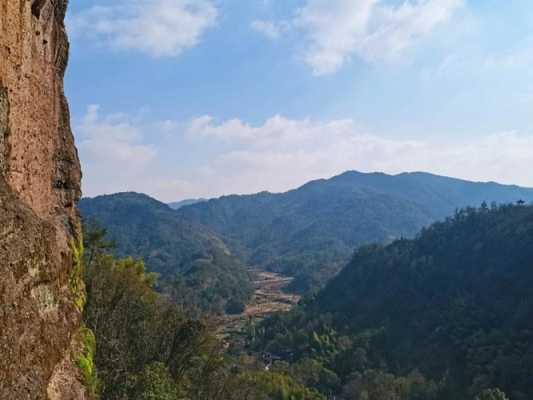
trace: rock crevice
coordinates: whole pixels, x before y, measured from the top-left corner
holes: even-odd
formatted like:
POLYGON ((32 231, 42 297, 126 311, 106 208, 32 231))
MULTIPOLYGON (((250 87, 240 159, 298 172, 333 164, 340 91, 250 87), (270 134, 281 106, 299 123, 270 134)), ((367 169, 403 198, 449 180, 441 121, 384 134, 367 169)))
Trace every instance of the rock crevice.
POLYGON ((8 93, 6 88, 0 86, 0 175, 5 176, 6 160, 7 151, 6 144, 8 134, 9 120, 9 108, 8 93))

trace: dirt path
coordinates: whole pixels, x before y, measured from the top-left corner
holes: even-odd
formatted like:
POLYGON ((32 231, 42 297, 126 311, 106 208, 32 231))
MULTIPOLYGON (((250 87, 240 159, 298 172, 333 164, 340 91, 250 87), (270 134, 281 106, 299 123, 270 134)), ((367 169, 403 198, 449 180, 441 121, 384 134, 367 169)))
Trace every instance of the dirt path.
POLYGON ((293 278, 270 272, 251 270, 255 277, 254 280, 255 291, 251 301, 246 307, 245 311, 241 314, 237 315, 223 317, 219 322, 219 336, 226 338, 236 335, 241 335, 245 326, 252 317, 256 322, 263 319, 269 315, 276 312, 287 312, 299 302, 300 296, 283 292, 283 289, 291 283, 293 278))

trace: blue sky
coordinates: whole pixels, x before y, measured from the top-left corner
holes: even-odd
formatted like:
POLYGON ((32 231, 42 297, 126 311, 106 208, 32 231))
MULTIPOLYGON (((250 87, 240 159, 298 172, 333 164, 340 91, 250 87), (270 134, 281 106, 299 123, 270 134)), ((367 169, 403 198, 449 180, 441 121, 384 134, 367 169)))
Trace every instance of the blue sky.
POLYGON ((80 0, 71 3, 67 24, 71 38, 71 58, 65 84, 71 106, 73 125, 84 169, 83 189, 86 196, 129 190, 142 191, 165 201, 267 190, 280 192, 313 179, 331 176, 349 169, 394 173, 421 170, 475 180, 489 180, 533 186, 533 30, 533 4, 526 0, 267 0, 80 0))

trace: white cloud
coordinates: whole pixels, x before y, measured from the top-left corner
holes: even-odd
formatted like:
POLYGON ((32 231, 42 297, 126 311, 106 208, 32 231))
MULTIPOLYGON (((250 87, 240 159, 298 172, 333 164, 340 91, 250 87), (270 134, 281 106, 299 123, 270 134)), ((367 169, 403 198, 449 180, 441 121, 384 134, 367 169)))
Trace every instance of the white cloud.
POLYGON ((138 126, 138 120, 127 115, 117 114, 102 116, 98 105, 91 105, 82 119, 74 127, 78 141, 78 147, 84 171, 84 187, 90 194, 99 193, 106 193, 127 190, 124 186, 132 181, 153 162, 158 154, 158 150, 156 146, 144 143, 144 133, 138 126))
POLYGON ((283 23, 275 23, 271 21, 258 20, 254 20, 250 25, 252 29, 260 33, 268 38, 273 40, 280 38, 283 33, 288 29, 287 25, 283 23))
POLYGON ((92 196, 127 191, 135 191, 148 194, 164 201, 195 197, 197 193, 207 193, 210 185, 201 179, 187 180, 191 176, 186 174, 183 161, 188 151, 180 143, 179 137, 184 131, 186 124, 171 120, 152 121, 148 119, 149 113, 142 111, 135 115, 117 113, 105 114, 98 105, 90 105, 82 118, 72 121, 83 170, 83 188, 84 196, 92 196))
POLYGON ((291 25, 306 32, 307 44, 304 56, 306 63, 310 65, 316 75, 330 74, 337 71, 354 55, 369 61, 388 61, 396 59, 416 42, 433 31, 436 26, 450 19, 453 13, 463 4, 463 0, 404 0, 397 6, 387 5, 384 0, 308 0, 306 5, 299 10, 291 25))
POLYGON ((533 38, 529 37, 527 40, 516 43, 512 47, 501 53, 494 53, 486 55, 484 60, 478 63, 477 69, 481 68, 490 69, 490 68, 499 70, 503 69, 522 68, 520 67, 530 68, 533 63, 533 38))
POLYGON ((259 124, 253 124, 237 119, 218 122, 208 116, 193 119, 186 123, 169 120, 148 122, 145 115, 138 117, 119 114, 102 115, 97 106, 91 106, 83 119, 75 125, 84 172, 84 192, 88 195, 132 190, 146 193, 165 201, 171 201, 193 197, 210 197, 234 193, 251 193, 267 190, 275 192, 289 190, 313 179, 330 177, 348 170, 375 171, 398 173, 409 171, 424 171, 473 180, 492 181, 533 186, 533 174, 530 167, 533 163, 533 135, 525 135, 514 132, 495 133, 481 137, 437 142, 430 140, 393 139, 363 131, 351 119, 323 121, 290 119, 283 116, 274 116, 259 124))
POLYGON ((186 49, 196 46, 206 30, 215 24, 218 13, 217 8, 208 0, 117 0, 113 6, 94 6, 70 17, 68 23, 72 35, 84 35, 105 45, 116 49, 135 50, 157 57, 178 56, 186 49))
POLYGON ((264 190, 281 191, 293 188, 313 179, 331 176, 348 170, 381 171, 388 173, 399 173, 407 171, 426 171, 444 175, 484 181, 496 181, 533 186, 533 175, 529 167, 533 162, 533 153, 527 150, 533 148, 533 135, 522 135, 512 132, 498 133, 459 142, 436 142, 421 140, 393 139, 361 132, 352 120, 342 120, 322 122, 307 120, 291 120, 277 115, 256 127, 239 120, 233 120, 216 124, 207 116, 190 123, 189 134, 194 133, 190 140, 218 141, 233 145, 210 161, 198 178, 210 183, 210 193, 199 193, 199 195, 216 195, 224 193, 250 193, 264 190))
POLYGON ((121 162, 127 165, 134 165, 143 164, 153 159, 157 153, 156 149, 150 145, 145 145, 141 143, 142 137, 142 133, 135 125, 135 121, 124 115, 118 114, 107 116, 102 118, 99 113, 99 105, 90 105, 85 116, 77 127, 77 131, 81 138, 79 145, 90 162, 101 163, 105 163, 109 160, 121 162))
POLYGON ((312 141, 319 137, 329 137, 333 135, 341 135, 352 129, 352 120, 339 120, 322 123, 314 122, 308 119, 300 120, 291 120, 279 115, 270 118, 261 126, 255 127, 238 119, 229 120, 217 125, 211 116, 204 116, 193 119, 190 123, 187 132, 190 137, 197 137, 214 138, 226 142, 245 142, 249 146, 256 148, 262 148, 279 144, 283 146, 292 145, 298 145, 308 140, 312 141))

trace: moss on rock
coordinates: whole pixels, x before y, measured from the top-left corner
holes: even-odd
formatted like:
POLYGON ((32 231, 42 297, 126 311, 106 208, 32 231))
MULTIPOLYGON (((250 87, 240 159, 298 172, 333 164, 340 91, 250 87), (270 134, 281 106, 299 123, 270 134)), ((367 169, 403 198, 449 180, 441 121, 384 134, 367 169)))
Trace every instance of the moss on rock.
POLYGON ((80 238, 77 242, 73 239, 70 244, 72 255, 72 269, 70 275, 69 286, 74 298, 74 302, 77 309, 81 312, 83 311, 86 301, 86 296, 85 285, 83 279, 83 252, 84 254, 83 240, 80 238))
POLYGON ((83 382, 89 391, 95 396, 97 396, 99 389, 99 382, 94 361, 94 357, 96 350, 96 338, 93 331, 83 325, 78 332, 75 340, 78 344, 74 357, 74 362, 79 369, 83 378, 83 382))

